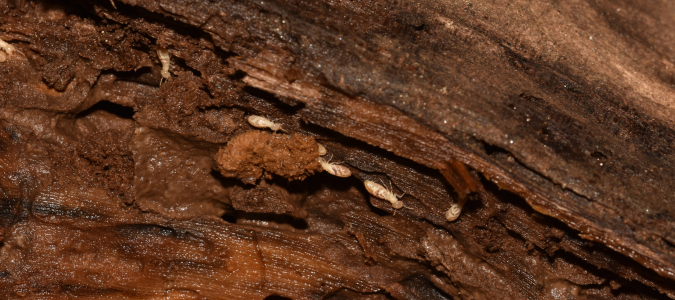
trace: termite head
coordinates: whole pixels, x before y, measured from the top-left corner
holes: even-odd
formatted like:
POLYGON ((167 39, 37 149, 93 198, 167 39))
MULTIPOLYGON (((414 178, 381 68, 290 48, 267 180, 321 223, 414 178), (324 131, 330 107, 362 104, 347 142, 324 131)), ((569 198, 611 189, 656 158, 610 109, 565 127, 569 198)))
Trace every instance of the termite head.
POLYGON ((269 126, 270 129, 275 132, 281 130, 282 130, 282 129, 280 124, 273 123, 271 126, 269 126))

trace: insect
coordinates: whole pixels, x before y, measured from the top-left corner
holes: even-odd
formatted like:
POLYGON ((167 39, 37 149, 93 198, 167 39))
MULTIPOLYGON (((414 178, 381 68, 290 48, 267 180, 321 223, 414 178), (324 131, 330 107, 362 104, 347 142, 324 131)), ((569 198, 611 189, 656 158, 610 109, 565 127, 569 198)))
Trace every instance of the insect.
POLYGON ((330 174, 335 176, 342 177, 350 177, 352 174, 350 169, 344 166, 343 166, 336 164, 330 163, 330 158, 327 162, 324 158, 319 158, 318 160, 324 170, 330 174))
POLYGON ((445 214, 446 220, 451 221, 452 221, 456 220, 459 216, 461 212, 462 208, 460 205, 456 204, 452 204, 451 206, 445 214))
POLYGON ((250 115, 248 119, 249 124, 257 128, 268 128, 274 131, 283 130, 280 125, 275 123, 264 117, 255 115, 250 115))
POLYGON ((16 48, 12 45, 8 43, 1 39, 0 40, 0 49, 6 53, 4 53, 0 52, 0 62, 4 62, 7 60, 8 56, 10 56, 14 55, 14 52, 17 51, 21 53, 20 51, 16 50, 16 48))
POLYGON ((394 209, 399 209, 404 207, 403 202, 397 199, 404 195, 397 195, 392 192, 391 188, 387 189, 381 185, 369 180, 364 180, 364 184, 368 192, 374 196, 378 198, 383 199, 389 201, 394 209))
MULTIPOLYGON (((159 48, 158 46, 157 50, 157 54, 160 61, 162 65, 161 75, 163 79, 164 80, 168 80, 170 77, 169 69, 170 65, 170 54, 168 50, 164 48, 159 48)), ((160 79, 160 86, 162 83, 162 79, 160 79)))
POLYGON ((322 144, 318 144, 318 150, 319 156, 322 156, 327 154, 327 150, 326 149, 322 144))

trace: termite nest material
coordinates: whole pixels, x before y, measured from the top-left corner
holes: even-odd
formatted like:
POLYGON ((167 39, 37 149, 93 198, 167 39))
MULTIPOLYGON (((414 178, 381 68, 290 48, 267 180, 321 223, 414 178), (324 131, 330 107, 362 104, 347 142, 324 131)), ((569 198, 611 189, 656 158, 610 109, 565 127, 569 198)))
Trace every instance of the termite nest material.
POLYGON ((317 144, 313 137, 299 134, 288 135, 271 133, 263 131, 253 130, 238 135, 230 140, 227 145, 219 150, 215 158, 222 175, 227 178, 237 178, 246 184, 254 184, 264 174, 266 179, 271 179, 273 174, 291 180, 303 180, 308 176, 321 171, 321 166, 318 161, 317 144))

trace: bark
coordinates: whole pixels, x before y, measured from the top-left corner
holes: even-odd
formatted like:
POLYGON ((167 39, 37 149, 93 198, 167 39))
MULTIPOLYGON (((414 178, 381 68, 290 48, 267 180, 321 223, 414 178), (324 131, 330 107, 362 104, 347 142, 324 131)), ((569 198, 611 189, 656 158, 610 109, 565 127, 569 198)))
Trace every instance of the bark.
POLYGON ((288 1, 125 0, 84 2, 0 1, 0 38, 17 51, 4 46, 0 72, 0 294, 3 298, 256 299, 277 296, 295 299, 675 299, 675 155, 675 110, 675 3, 652 1, 369 1, 288 1), (325 146, 333 162, 349 168, 353 175, 347 179, 315 172, 314 140, 325 146), (368 180, 381 184, 399 197, 406 207, 396 210, 389 201, 369 195, 362 183, 368 180), (245 121, 248 115, 261 115, 282 126, 283 132, 263 135, 245 121), (170 54, 169 78, 164 78, 157 50, 166 48, 170 54), (444 217, 453 203, 463 208, 457 221, 444 217))

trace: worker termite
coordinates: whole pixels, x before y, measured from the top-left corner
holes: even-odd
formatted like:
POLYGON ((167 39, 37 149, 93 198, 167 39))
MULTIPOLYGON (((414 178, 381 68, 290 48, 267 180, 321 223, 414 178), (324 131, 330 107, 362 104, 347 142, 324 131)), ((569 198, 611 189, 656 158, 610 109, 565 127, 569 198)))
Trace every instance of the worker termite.
POLYGON ((257 128, 268 128, 274 131, 283 130, 280 125, 275 123, 264 117, 255 115, 250 115, 248 119, 249 124, 257 128))
POLYGON ((0 53, 0 62, 2 62, 6 61, 9 56, 13 56, 15 51, 21 53, 21 51, 17 50, 14 46, 1 39, 0 40, 0 49, 6 53, 7 55, 3 54, 5 53, 0 53))
POLYGON ((157 50, 157 54, 160 61, 162 65, 161 76, 163 77, 160 80, 160 87, 162 83, 162 79, 164 80, 168 80, 170 77, 169 69, 170 65, 170 54, 168 50, 164 48, 159 48, 158 46, 157 50))
POLYGON ((462 210, 468 199, 468 198, 464 197, 466 198, 460 198, 458 202, 456 204, 452 204, 450 208, 448 210, 445 215, 447 221, 455 221, 459 216, 462 210))
POLYGON ((319 156, 323 156, 327 154, 327 150, 326 149, 322 144, 318 144, 318 150, 319 156))
POLYGON ((9 55, 11 55, 10 56, 14 54, 15 48, 14 46, 8 43, 1 39, 0 40, 0 49, 1 49, 9 55))
POLYGON ((350 177, 352 174, 350 169, 344 166, 343 166, 336 164, 330 163, 330 159, 327 161, 324 159, 320 157, 318 160, 324 170, 330 174, 335 176, 342 177, 350 177))
POLYGON ((369 180, 364 180, 364 184, 368 192, 374 196, 378 198, 383 199, 389 201, 394 209, 399 209, 404 207, 403 202, 398 200, 402 195, 397 195, 392 192, 391 188, 387 189, 381 185, 369 180))
POLYGON ((461 212, 462 207, 461 207, 457 204, 452 204, 450 208, 447 211, 445 215, 447 221, 452 221, 456 220, 459 216, 461 212))

